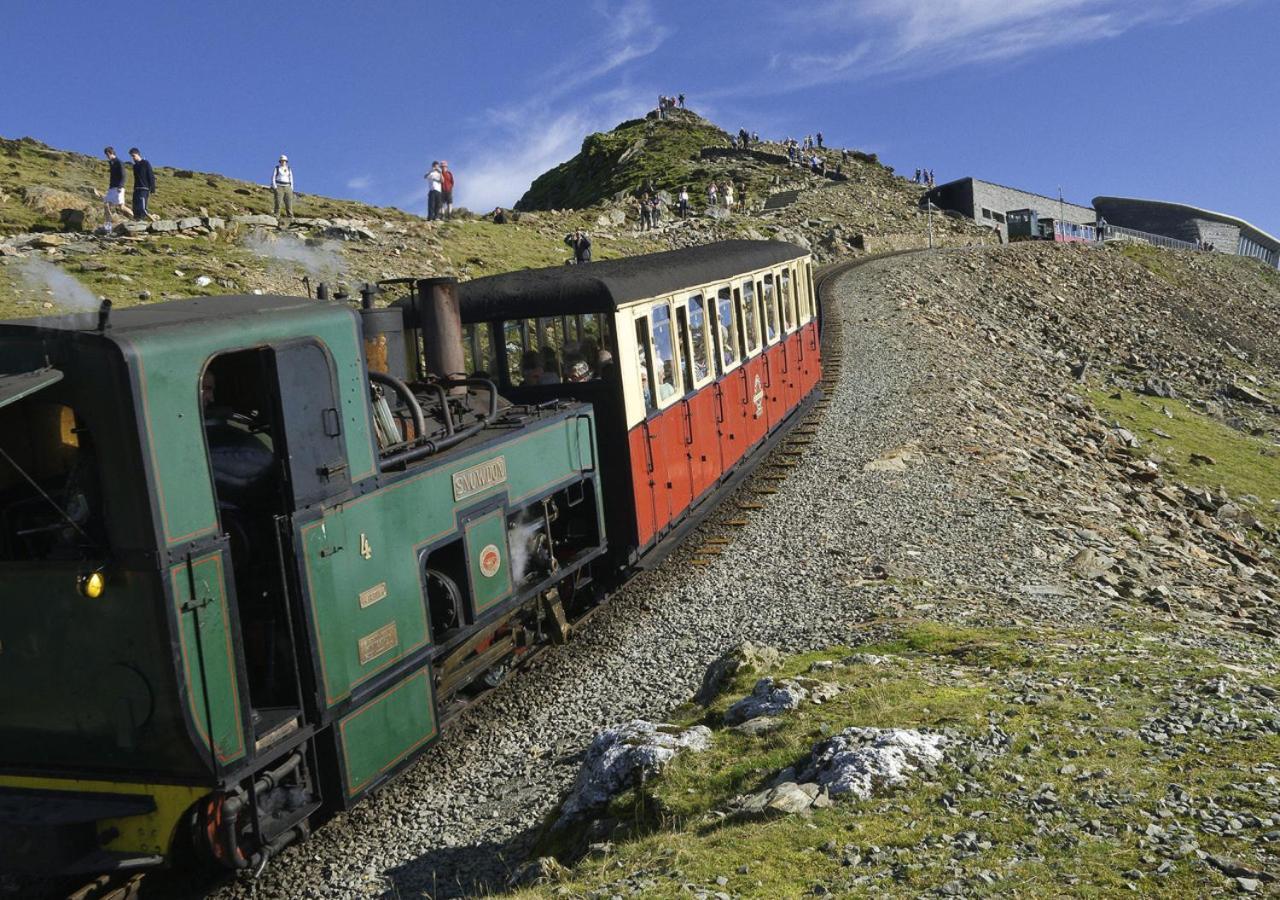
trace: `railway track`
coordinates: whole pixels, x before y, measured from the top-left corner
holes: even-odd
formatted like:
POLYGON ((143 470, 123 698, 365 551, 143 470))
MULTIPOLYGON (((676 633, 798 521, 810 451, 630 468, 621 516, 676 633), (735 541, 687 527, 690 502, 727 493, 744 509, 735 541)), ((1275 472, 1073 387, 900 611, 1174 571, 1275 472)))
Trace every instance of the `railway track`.
MULTIPOLYGON (((777 493, 779 485, 808 453, 835 388, 841 380, 844 317, 839 305, 829 291, 839 277, 851 270, 870 262, 921 251, 909 250, 874 255, 830 264, 815 272, 815 286, 821 310, 822 393, 788 429, 776 445, 747 474, 733 495, 737 498, 735 506, 709 512, 698 524, 722 533, 706 537, 687 560, 694 566, 708 565, 727 552, 734 541, 722 535, 724 529, 735 530, 748 526, 750 512, 766 508, 766 496, 777 493)), ((68 900, 141 900, 178 895, 199 897, 235 879, 235 873, 201 873, 166 871, 101 876, 72 890, 52 890, 48 898, 64 897, 68 900)), ((453 732, 465 718, 462 713, 483 708, 495 690, 491 687, 442 711, 441 728, 446 735, 453 732)), ((607 589, 603 599, 569 623, 572 630, 580 630, 607 607, 609 599, 629 582, 625 579, 607 589)), ((536 662, 554 643, 538 645, 526 652, 511 669, 513 673, 536 662)))

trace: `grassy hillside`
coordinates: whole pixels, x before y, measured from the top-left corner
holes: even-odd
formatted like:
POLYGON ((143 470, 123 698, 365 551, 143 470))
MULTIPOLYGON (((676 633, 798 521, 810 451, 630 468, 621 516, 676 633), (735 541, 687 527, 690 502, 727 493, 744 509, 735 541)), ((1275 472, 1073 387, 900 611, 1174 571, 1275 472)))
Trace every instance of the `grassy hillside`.
MULTIPOLYGON (((101 224, 102 194, 106 188, 108 172, 106 160, 52 148, 31 138, 12 139, 0 138, 0 235, 22 232, 62 230, 61 209, 76 209, 86 212, 85 226, 89 229, 101 224)), ((200 215, 202 210, 210 214, 228 217, 239 214, 272 213, 273 193, 265 186, 212 174, 157 165, 157 191, 149 204, 149 211, 167 219, 200 215)), ((401 223, 415 218, 400 210, 302 193, 296 198, 295 213, 308 217, 369 219, 374 217, 401 223)))
MULTIPOLYGON (((462 278, 563 263, 570 255, 562 238, 579 226, 590 230, 596 260, 739 238, 787 240, 811 247, 821 260, 925 243, 925 221, 917 209, 919 190, 867 156, 849 157, 845 182, 836 183, 797 167, 745 155, 702 160, 702 149, 728 147, 727 133, 698 116, 681 112, 666 120, 633 120, 586 139, 582 154, 538 178, 521 203, 539 210, 520 212, 501 225, 464 212, 451 221, 430 223, 406 211, 309 194, 296 197, 297 221, 273 226, 233 225, 232 216, 271 213, 272 196, 267 187, 214 174, 160 166, 150 211, 167 221, 209 216, 224 219, 230 227, 142 235, 98 236, 107 169, 105 160, 50 147, 30 138, 0 140, 0 318, 40 315, 64 307, 69 300, 35 261, 48 264, 92 293, 121 306, 187 296, 245 292, 301 293, 303 276, 349 284, 406 276, 454 275, 462 278), (696 216, 680 222, 669 212, 662 229, 642 232, 629 205, 610 200, 648 182, 669 190, 690 184, 696 216), (752 208, 749 213, 706 215, 702 191, 712 178, 746 185, 752 208), (779 211, 761 212, 766 197, 775 192, 794 194, 794 202, 779 211), (355 231, 327 227, 338 219, 360 225, 355 231)), ((990 240, 990 232, 968 223, 939 219, 934 222, 935 237, 943 245, 990 240)))

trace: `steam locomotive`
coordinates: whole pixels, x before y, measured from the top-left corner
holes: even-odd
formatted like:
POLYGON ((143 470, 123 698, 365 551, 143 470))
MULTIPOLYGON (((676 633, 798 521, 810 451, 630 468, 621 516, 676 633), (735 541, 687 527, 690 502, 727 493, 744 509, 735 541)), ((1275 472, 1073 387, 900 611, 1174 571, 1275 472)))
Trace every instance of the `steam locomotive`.
POLYGON ((365 288, 362 304, 284 296, 228 296, 167 302, 79 317, 0 322, 0 869, 56 873, 121 871, 163 865, 190 846, 230 869, 260 865, 323 819, 385 783, 439 739, 442 718, 541 646, 568 638, 575 622, 632 571, 662 557, 769 449, 817 398, 821 366, 812 262, 805 250, 785 243, 738 241, 636 258, 506 274, 459 284, 451 279, 398 279, 365 288), (404 295, 377 307, 377 291, 404 295))

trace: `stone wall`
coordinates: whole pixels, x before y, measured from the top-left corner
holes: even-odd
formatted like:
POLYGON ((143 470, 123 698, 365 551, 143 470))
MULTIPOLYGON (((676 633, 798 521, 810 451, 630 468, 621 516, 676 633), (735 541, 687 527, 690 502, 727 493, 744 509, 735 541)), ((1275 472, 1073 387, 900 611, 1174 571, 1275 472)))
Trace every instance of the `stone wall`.
POLYGON ((937 206, 962 213, 981 225, 999 229, 1002 240, 1007 240, 1007 225, 996 218, 996 214, 1003 218, 1010 210, 1032 209, 1042 216, 1082 225, 1095 223, 1096 215, 1093 208, 1065 202, 1061 203, 1057 199, 974 179, 963 179, 936 188, 927 195, 937 206), (990 218, 982 213, 985 208, 993 214, 990 218))
POLYGON ((1199 239, 1212 244, 1216 251, 1232 254, 1238 253, 1240 233, 1239 227, 1226 223, 1203 219, 1194 219, 1194 223, 1199 235, 1199 239))

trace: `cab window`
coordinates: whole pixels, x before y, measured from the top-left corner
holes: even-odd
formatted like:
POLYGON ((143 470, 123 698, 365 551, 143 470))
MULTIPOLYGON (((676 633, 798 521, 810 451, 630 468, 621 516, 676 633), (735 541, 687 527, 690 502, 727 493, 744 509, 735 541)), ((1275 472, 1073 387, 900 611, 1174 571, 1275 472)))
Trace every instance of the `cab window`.
POLYGON ((79 560, 102 554, 106 543, 101 484, 92 438, 78 415, 69 405, 28 397, 0 410, 0 560, 79 560))
POLYGON ((485 377, 491 377, 496 375, 497 361, 492 339, 492 326, 486 322, 463 325, 465 367, 467 372, 485 377))

